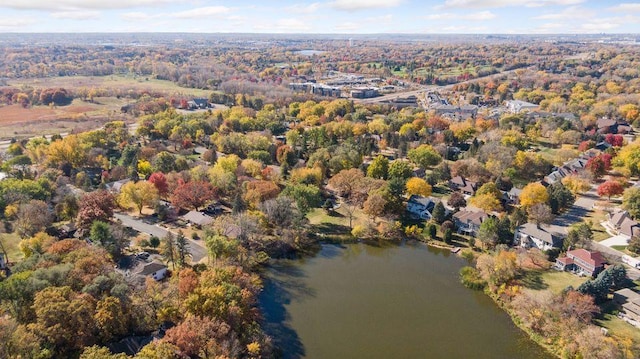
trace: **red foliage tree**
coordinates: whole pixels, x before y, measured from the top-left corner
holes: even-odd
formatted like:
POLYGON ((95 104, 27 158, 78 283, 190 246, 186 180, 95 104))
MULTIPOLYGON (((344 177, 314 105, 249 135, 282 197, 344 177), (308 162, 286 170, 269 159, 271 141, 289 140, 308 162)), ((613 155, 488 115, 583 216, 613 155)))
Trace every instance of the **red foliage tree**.
POLYGON ((188 316, 182 323, 168 330, 163 340, 172 344, 178 347, 182 355, 193 358, 198 357, 205 357, 209 358, 218 357, 237 357, 240 353, 241 346, 236 334, 228 324, 206 317, 202 317, 188 316))
POLYGON ((77 228, 88 229, 94 221, 98 220, 101 221, 108 222, 113 215, 113 211, 116 206, 115 197, 109 192, 105 190, 98 190, 86 194, 80 199, 79 203, 80 203, 76 220, 77 228))
POLYGON ((192 207, 196 210, 216 197, 216 191, 212 185, 205 181, 195 181, 185 182, 180 179, 178 185, 171 195, 171 201, 174 206, 181 208, 188 208, 192 207))
POLYGON ((614 134, 607 134, 605 138, 605 141, 615 147, 621 147, 624 143, 624 139, 622 135, 614 134))
POLYGON ((599 178, 606 174, 611 168, 611 154, 601 154, 588 160, 586 165, 586 169, 592 174, 594 178, 599 178))
POLYGON ((589 149, 594 147, 595 145, 594 141, 586 140, 588 141, 583 141, 579 144, 578 149, 579 151, 583 152, 589 149))
POLYGON ((612 195, 613 196, 621 195, 624 191, 624 187, 619 182, 610 180, 603 183, 597 188, 597 192, 599 196, 606 196, 610 199, 612 195))
POLYGON ((159 195, 163 197, 168 193, 168 188, 169 190, 167 179, 163 172, 155 172, 150 175, 148 181, 153 184, 158 191, 159 195))

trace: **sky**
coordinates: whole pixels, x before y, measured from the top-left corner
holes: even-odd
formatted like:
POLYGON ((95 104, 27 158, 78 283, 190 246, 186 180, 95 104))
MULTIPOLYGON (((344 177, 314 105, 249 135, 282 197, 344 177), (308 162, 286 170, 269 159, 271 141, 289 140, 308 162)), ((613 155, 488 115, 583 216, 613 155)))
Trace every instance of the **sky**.
POLYGON ((206 33, 232 32, 239 33, 322 33, 359 34, 382 33, 439 34, 455 33, 470 34, 621 33, 640 33, 640 2, 620 2, 605 0, 332 0, 326 1, 278 0, 63 0, 0 0, 0 32, 183 32, 206 33))

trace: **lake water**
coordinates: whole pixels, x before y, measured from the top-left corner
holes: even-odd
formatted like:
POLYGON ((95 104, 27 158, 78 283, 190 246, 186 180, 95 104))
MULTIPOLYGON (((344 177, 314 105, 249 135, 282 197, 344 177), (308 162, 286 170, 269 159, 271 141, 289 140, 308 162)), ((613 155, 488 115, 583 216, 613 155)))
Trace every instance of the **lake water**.
POLYGON ((265 328, 283 352, 284 358, 489 358, 552 358, 513 324, 508 316, 483 293, 470 290, 460 284, 458 271, 466 262, 447 251, 431 248, 419 243, 380 247, 362 244, 324 245, 316 257, 297 260, 285 260, 277 262, 267 271, 264 290, 259 300, 265 317, 265 328))
POLYGON ((314 50, 301 50, 294 53, 305 56, 310 56, 323 54, 326 51, 314 50))

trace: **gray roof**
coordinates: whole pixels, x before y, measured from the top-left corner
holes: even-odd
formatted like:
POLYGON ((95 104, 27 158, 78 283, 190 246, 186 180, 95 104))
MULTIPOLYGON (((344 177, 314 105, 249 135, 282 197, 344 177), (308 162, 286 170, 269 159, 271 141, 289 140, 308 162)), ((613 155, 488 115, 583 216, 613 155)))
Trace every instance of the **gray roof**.
POLYGON ((183 219, 194 224, 202 226, 203 225, 207 225, 213 222, 213 218, 201 212, 193 210, 182 216, 183 219))
POLYGON ((151 275, 156 272, 163 269, 165 269, 168 267, 163 264, 155 262, 153 262, 144 266, 144 268, 138 273, 141 275, 148 276, 146 275, 151 275))
POLYGON ((557 233, 552 233, 546 228, 537 225, 533 223, 526 223, 518 228, 518 232, 522 234, 528 235, 531 237, 537 238, 548 244, 554 245, 558 244, 559 238, 557 233))

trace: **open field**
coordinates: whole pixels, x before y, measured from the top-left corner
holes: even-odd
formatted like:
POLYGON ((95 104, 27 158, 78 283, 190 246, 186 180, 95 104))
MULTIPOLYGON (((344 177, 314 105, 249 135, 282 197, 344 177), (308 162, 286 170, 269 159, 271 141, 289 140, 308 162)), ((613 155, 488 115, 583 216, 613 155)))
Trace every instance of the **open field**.
POLYGON ((0 106, 0 139, 23 138, 48 134, 80 132, 97 128, 109 121, 131 119, 120 111, 122 106, 136 102, 125 94, 146 92, 165 96, 208 97, 212 91, 198 89, 184 88, 168 81, 137 77, 113 75, 102 77, 79 76, 8 80, 7 85, 19 88, 22 87, 49 88, 61 87, 75 93, 80 89, 86 91, 95 88, 107 94, 124 94, 118 97, 114 96, 96 97, 91 101, 87 101, 77 98, 68 106, 32 106, 26 109, 19 105, 0 106))
POLYGON ((541 274, 541 278, 543 282, 546 286, 546 290, 548 290, 556 294, 560 293, 569 286, 578 287, 588 279, 587 277, 582 277, 572 274, 568 272, 554 271, 547 271, 541 274))
POLYGON ((171 81, 160 80, 144 77, 137 77, 121 75, 112 75, 110 76, 75 76, 46 78, 28 79, 16 79, 7 81, 8 85, 18 87, 25 86, 29 86, 41 88, 60 87, 70 90, 82 88, 98 88, 108 90, 125 90, 157 92, 163 92, 169 95, 173 94, 178 95, 204 97, 208 97, 212 91, 206 90, 187 88, 181 87, 171 81))

